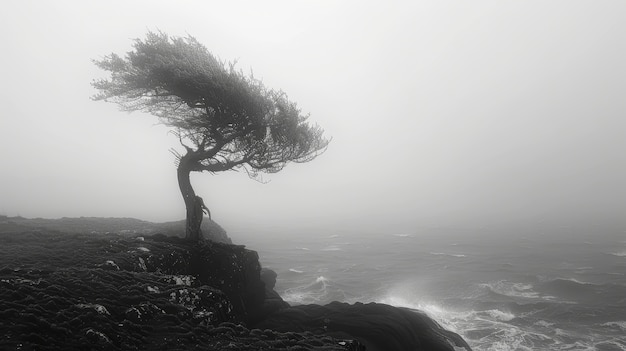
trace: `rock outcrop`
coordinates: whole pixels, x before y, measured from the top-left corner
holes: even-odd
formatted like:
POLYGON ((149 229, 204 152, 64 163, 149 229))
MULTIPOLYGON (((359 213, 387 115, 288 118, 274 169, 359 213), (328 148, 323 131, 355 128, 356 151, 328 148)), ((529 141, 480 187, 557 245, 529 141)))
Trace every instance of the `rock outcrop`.
POLYGON ((361 303, 350 304, 337 302, 333 302, 327 305, 301 305, 283 309, 271 315, 255 326, 259 328, 266 328, 283 332, 311 332, 341 338, 355 339, 365 346, 368 351, 422 350, 437 351, 453 351, 457 349, 470 350, 469 345, 458 335, 443 328, 430 318, 419 311, 402 308, 398 308, 384 304, 372 303, 365 304, 361 303))
POLYGON ((288 306, 273 289, 276 273, 261 268, 257 253, 242 246, 210 242, 194 244, 175 237, 156 235, 149 237, 134 237, 116 234, 66 234, 39 231, 14 234, 0 233, 0 349, 70 350, 75 349, 127 350, 131 349, 209 350, 365 350, 454 350, 450 344, 470 350, 458 335, 444 330, 427 317, 415 312, 379 304, 347 304, 333 303, 326 306, 288 306))

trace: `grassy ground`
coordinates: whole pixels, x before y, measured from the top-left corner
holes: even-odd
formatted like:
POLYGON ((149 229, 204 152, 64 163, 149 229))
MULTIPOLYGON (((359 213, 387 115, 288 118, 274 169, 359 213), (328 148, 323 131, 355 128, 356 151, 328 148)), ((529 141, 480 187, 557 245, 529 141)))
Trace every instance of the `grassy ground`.
MULTIPOLYGON (((184 231, 185 225, 184 220, 171 222, 155 223, 132 218, 116 218, 86 217, 72 218, 64 217, 59 219, 31 218, 0 216, 0 233, 16 233, 30 231, 56 231, 64 233, 78 233, 105 234, 109 233, 133 235, 136 234, 147 235, 151 235, 159 233, 169 236, 173 236, 184 237, 184 231)), ((228 237, 225 230, 214 221, 205 218, 202 225, 203 232, 207 238, 219 242, 232 243, 228 237)))

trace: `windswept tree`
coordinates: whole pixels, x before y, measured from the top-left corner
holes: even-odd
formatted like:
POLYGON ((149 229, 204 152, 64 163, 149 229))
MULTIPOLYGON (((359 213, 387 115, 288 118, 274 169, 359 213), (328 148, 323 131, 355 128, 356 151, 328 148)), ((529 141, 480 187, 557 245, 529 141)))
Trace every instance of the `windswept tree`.
POLYGON ((311 161, 326 149, 329 141, 323 136, 323 131, 319 126, 310 124, 295 103, 289 100, 284 92, 266 88, 260 81, 235 68, 235 64, 222 61, 213 55, 193 37, 171 37, 163 33, 148 32, 145 39, 136 39, 132 50, 122 57, 114 53, 93 62, 111 75, 106 79, 93 80, 92 84, 99 92, 93 99, 116 102, 123 111, 143 111, 157 116, 163 124, 170 127, 184 148, 183 153, 172 150, 177 160, 177 177, 186 208, 186 238, 193 240, 202 240, 200 226, 205 208, 201 198, 196 195, 190 181, 190 172, 218 172, 243 168, 252 179, 258 179, 260 172, 271 173, 280 171, 290 161, 299 163, 311 161))

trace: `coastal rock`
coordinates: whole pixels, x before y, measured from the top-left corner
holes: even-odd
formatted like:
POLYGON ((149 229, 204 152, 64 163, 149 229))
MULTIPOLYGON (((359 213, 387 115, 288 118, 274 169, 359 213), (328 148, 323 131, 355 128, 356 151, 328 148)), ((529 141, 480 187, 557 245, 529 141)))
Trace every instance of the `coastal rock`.
MULTIPOLYGON (((204 218, 201 227, 204 239, 215 242, 230 244, 232 244, 232 240, 228 236, 226 231, 216 222, 207 218, 204 218)), ((168 236, 175 236, 184 238, 186 222, 184 219, 180 221, 167 222, 155 224, 148 230, 148 235, 158 233, 168 236)))
POLYGON ((150 345, 157 348, 166 339, 178 338, 217 326, 221 323, 235 319, 229 299, 221 292, 206 286, 180 288, 176 285, 163 282, 158 274, 85 268, 62 268, 54 270, 22 269, 3 268, 0 272, 0 349, 41 349, 45 350, 94 349, 132 349, 140 345, 150 345))
POLYGON ((229 298, 234 308, 234 312, 243 322, 248 322, 248 314, 262 305, 265 298, 265 286, 260 277, 261 268, 257 251, 248 250, 243 246, 208 242, 199 245, 195 259, 192 263, 193 273, 202 283, 212 286, 224 292, 229 298))
POLYGON ((333 302, 325 306, 315 305, 302 305, 283 309, 271 315, 256 325, 255 328, 266 328, 284 332, 309 332, 341 338, 358 340, 369 351, 379 350, 384 351, 402 350, 425 351, 440 351, 471 350, 470 346, 457 334, 444 329, 429 317, 419 311, 395 307, 383 304, 373 303, 366 304, 358 303, 352 305, 345 303, 333 302))
POLYGON ((258 305, 250 311, 248 322, 252 324, 257 323, 273 313, 282 309, 290 307, 274 289, 277 277, 277 273, 270 269, 262 268, 260 278, 263 282, 265 286, 264 293, 265 297, 261 305, 258 305))
POLYGON ((262 268, 260 274, 260 279, 264 282, 266 291, 272 291, 275 287, 276 282, 277 278, 277 273, 273 270, 266 268, 262 268))
POLYGON ((369 350, 449 350, 450 340, 462 343, 427 317, 385 305, 339 304, 291 307, 273 290, 277 273, 260 267, 257 253, 242 246, 211 242, 191 243, 179 238, 160 235, 138 237, 116 234, 63 234, 56 232, 37 231, 17 234, 0 233, 0 349, 72 350, 77 349, 111 350, 146 349, 186 350, 193 349, 220 350, 363 350, 366 344, 369 350))

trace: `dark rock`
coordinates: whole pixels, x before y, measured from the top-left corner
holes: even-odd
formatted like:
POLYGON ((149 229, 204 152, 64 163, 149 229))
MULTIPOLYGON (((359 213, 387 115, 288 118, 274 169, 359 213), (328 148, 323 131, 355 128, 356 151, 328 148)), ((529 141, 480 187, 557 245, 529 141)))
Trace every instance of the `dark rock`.
POLYGON ((460 336, 444 329, 427 316, 418 311, 381 304, 373 303, 366 304, 358 303, 352 305, 344 303, 334 302, 324 306, 316 305, 308 305, 296 306, 280 310, 253 326, 257 328, 267 328, 282 332, 303 332, 308 331, 318 334, 323 334, 341 338, 356 339, 369 350, 405 350, 454 351, 454 346, 471 350, 469 346, 460 336))
POLYGON ((63 234, 39 231, 0 235, 0 349, 77 350, 97 349, 102 350, 151 349, 186 350, 192 349, 221 350, 363 350, 366 344, 369 350, 449 350, 450 340, 463 347, 464 341, 457 335, 444 330, 426 316, 411 311, 378 304, 338 304, 289 307, 273 289, 276 281, 276 272, 260 268, 257 253, 242 246, 211 242, 191 243, 179 238, 160 235, 142 238, 116 234, 105 235, 63 234))
POLYGON ((271 314, 281 309, 289 307, 289 304, 282 299, 282 298, 274 289, 276 283, 277 273, 271 269, 263 268, 262 267, 260 277, 265 286, 264 292, 265 298, 260 306, 257 306, 250 311, 248 321, 253 324, 258 322, 264 319, 271 314))
POLYGON ((262 268, 260 274, 260 279, 264 282, 266 291, 267 290, 273 290, 275 286, 277 277, 277 273, 274 271, 270 269, 264 268, 262 268))
MULTIPOLYGON (((210 241, 228 244, 232 244, 232 240, 228 236, 226 231, 217 223, 207 218, 204 218, 201 225, 201 229, 204 239, 210 241)), ((178 221, 153 224, 148 235, 156 233, 164 234, 167 236, 174 236, 184 238, 186 221, 182 220, 183 221, 178 221)))
POLYGON ((95 344, 105 345, 109 346, 108 345, 112 344, 110 338, 105 335, 105 334, 91 328, 88 328, 85 333, 88 339, 95 344))
POLYGON ((106 262, 98 265, 96 265, 100 268, 108 270, 114 270, 119 271, 120 269, 118 265, 113 261, 111 260, 107 260, 106 262))
POLYGON ((247 322, 249 318, 249 312, 257 309, 263 304, 265 297, 265 287, 260 278, 261 267, 259 261, 257 252, 247 249, 243 246, 206 242, 199 245, 198 252, 192 265, 194 269, 194 273, 202 283, 212 286, 224 292, 229 298, 233 306, 233 312, 243 321, 247 322))

